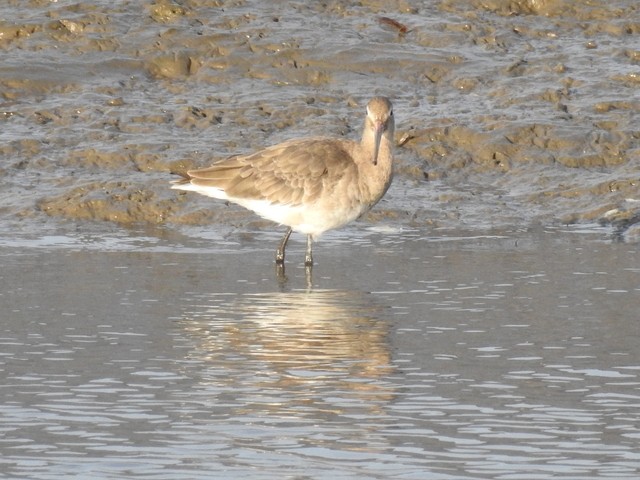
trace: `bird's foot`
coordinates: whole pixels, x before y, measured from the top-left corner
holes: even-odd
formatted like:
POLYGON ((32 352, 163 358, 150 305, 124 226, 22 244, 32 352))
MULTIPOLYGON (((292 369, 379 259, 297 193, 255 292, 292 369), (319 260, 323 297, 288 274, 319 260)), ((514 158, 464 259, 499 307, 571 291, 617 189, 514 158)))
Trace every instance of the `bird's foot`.
POLYGON ((312 248, 312 236, 308 234, 307 239, 307 246, 305 254, 305 266, 308 267, 312 267, 313 265, 312 248))
POLYGON ((305 256, 305 267, 312 267, 313 265, 313 258, 311 254, 309 253, 308 252, 305 256))

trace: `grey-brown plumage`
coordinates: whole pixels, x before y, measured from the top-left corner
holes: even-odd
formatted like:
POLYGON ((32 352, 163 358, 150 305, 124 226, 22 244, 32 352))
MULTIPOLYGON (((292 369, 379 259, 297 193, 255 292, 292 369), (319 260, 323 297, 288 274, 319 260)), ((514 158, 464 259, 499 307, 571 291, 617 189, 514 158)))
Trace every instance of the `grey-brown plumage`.
POLYGON ((284 252, 291 230, 307 234, 307 252, 305 263, 312 266, 311 244, 321 233, 341 226, 359 217, 379 201, 390 185, 392 176, 394 120, 391 102, 385 97, 375 97, 368 104, 364 130, 360 143, 342 139, 318 137, 291 140, 265 149, 250 155, 232 157, 218 162, 207 168, 189 171, 186 179, 174 182, 172 188, 193 191, 216 198, 228 200, 254 211, 260 216, 290 227, 276 254, 276 262, 284 263, 284 252))

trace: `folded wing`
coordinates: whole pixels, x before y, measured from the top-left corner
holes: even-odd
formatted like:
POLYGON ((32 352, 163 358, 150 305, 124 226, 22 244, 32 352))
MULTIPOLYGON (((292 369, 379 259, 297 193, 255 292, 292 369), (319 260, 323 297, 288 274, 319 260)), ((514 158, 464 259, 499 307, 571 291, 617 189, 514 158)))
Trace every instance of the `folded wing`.
POLYGON ((353 175, 355 179, 357 169, 351 155, 353 147, 350 142, 319 138, 311 138, 286 142, 247 156, 238 156, 223 160, 207 168, 188 171, 190 183, 196 186, 223 190, 229 199, 242 199, 265 200, 273 204, 297 205, 315 201, 327 189, 338 183, 343 176, 353 175))

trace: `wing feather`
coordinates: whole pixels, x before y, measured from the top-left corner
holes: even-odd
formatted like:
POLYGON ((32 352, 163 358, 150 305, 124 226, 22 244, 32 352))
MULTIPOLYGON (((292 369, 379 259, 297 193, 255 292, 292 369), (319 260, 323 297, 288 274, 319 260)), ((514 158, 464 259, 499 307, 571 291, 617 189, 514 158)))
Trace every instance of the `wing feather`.
POLYGON ((334 185, 345 175, 356 174, 357 168, 352 158, 354 146, 352 142, 325 138, 312 138, 286 142, 249 155, 232 157, 218 162, 207 168, 188 171, 191 183, 198 186, 217 188, 223 190, 230 199, 236 198, 268 201, 274 204, 297 205, 315 200, 334 185))

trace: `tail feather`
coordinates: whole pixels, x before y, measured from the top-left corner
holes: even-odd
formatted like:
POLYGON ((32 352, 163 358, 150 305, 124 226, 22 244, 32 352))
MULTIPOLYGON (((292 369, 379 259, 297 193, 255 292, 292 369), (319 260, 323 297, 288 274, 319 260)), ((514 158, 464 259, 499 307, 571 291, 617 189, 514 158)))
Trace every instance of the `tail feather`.
POLYGON ((170 182, 173 186, 170 188, 179 188, 180 185, 185 185, 190 183, 191 181, 191 177, 187 172, 183 171, 172 171, 171 174, 177 175, 181 177, 180 179, 173 180, 170 182))

